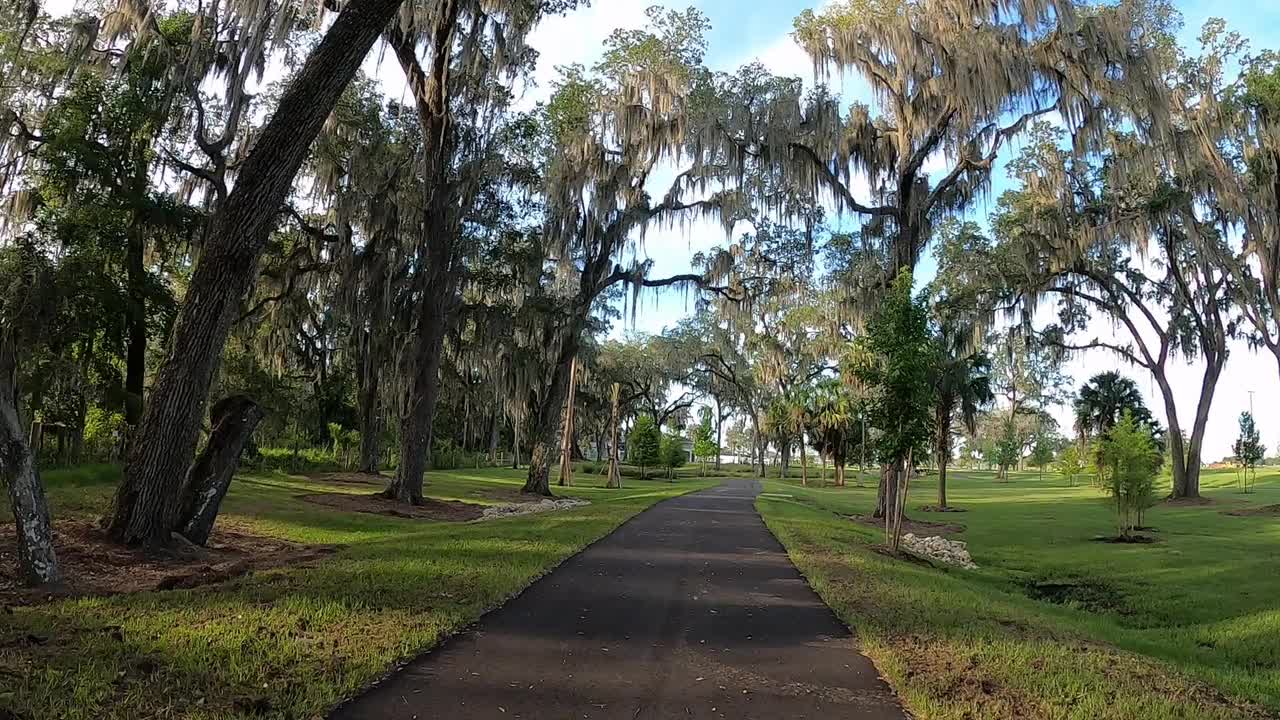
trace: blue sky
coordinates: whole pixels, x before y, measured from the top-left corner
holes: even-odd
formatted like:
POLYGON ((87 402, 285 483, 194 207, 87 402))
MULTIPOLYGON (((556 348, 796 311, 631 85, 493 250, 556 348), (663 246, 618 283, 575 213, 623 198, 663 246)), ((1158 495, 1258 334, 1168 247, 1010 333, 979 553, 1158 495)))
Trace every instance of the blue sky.
MULTIPOLYGON (((780 0, 748 4, 738 0, 705 0, 667 4, 673 7, 698 6, 712 22, 708 63, 713 69, 728 71, 753 60, 760 60, 776 73, 802 76, 808 82, 813 80, 810 62, 790 38, 793 18, 805 9, 820 4, 820 0, 780 0)), ((1242 342, 1235 346, 1215 398, 1206 437, 1205 458, 1214 460, 1228 453, 1237 432, 1237 415, 1249 406, 1249 390, 1255 391, 1254 406, 1264 441, 1274 451, 1280 436, 1280 383, 1274 359, 1252 353, 1242 342)), ((575 62, 590 63, 599 56, 600 42, 613 28, 641 26, 649 0, 595 0, 592 6, 542 24, 530 42, 544 54, 538 76, 544 80, 542 89, 530 92, 538 96, 554 75, 553 66, 575 62)), ((1188 0, 1175 3, 1184 16, 1183 45, 1194 48, 1201 25, 1211 17, 1223 17, 1231 29, 1241 32, 1255 48, 1280 48, 1280 3, 1270 0, 1188 0)), ((708 224, 682 229, 649 231, 640 252, 654 260, 654 277, 686 271, 691 254, 724 242, 724 234, 718 227, 708 224)), ((1127 367, 1106 351, 1090 352, 1072 360, 1068 369, 1077 385, 1098 371, 1117 370, 1136 379, 1158 417, 1165 415, 1153 383, 1144 369, 1127 367)), ((676 292, 662 297, 643 299, 631 331, 657 332, 688 314, 692 299, 676 292)), ((1201 366, 1179 364, 1172 373, 1174 385, 1187 391, 1178 393, 1179 418, 1188 427, 1194 412, 1201 366)), ((865 84, 850 78, 839 87, 843 95, 866 97, 865 84)), ((1090 332, 1107 338, 1111 328, 1103 322, 1090 332)), ((1069 428, 1069 414, 1064 407, 1056 415, 1069 428)), ((920 271, 932 274, 932 260, 925 260, 920 271)), ((987 207, 975 211, 975 220, 986 214, 987 207)), ((1002 175, 997 180, 996 195, 1004 181, 1002 175)))

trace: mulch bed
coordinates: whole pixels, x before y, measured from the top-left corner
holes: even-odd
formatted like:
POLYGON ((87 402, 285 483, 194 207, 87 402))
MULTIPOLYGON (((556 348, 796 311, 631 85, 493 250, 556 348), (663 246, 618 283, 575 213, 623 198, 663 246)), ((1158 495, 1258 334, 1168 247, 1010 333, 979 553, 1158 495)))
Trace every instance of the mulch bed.
POLYGON ((968 512, 968 510, 964 508, 953 506, 948 506, 926 505, 919 508, 922 512, 956 513, 961 513, 968 512))
POLYGON ((207 548, 183 543, 159 552, 121 546, 111 541, 94 522, 87 520, 63 520, 54 523, 54 542, 64 580, 60 586, 35 590, 23 586, 19 580, 14 528, 9 524, 0 529, 0 604, 23 605, 66 597, 96 596, 197 587, 226 581, 254 571, 286 566, 297 567, 332 556, 341 546, 299 544, 216 526, 207 548))
POLYGON ((464 522, 479 519, 483 514, 484 506, 471 503, 425 499, 422 505, 411 506, 373 494, 316 493, 296 496, 304 501, 340 510, 411 519, 456 522, 464 522))
POLYGON ((1222 514, 1230 516, 1243 517, 1266 516, 1280 516, 1280 504, 1229 511, 1224 511, 1222 514))
MULTIPOLYGON (((962 533, 966 528, 962 525, 903 518, 901 525, 904 533, 912 533, 918 536, 947 535, 962 533)), ((850 520, 871 527, 883 530, 885 526, 885 520, 862 515, 846 516, 850 520)))

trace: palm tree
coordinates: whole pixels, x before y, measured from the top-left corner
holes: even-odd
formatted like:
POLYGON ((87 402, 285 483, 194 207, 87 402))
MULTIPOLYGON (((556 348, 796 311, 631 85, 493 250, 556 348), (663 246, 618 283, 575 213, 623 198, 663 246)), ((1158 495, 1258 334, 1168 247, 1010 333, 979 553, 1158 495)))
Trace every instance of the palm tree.
POLYGON ((1093 376, 1081 387, 1074 403, 1076 428, 1082 438, 1105 435, 1120 419, 1126 410, 1131 411, 1135 420, 1155 431, 1157 426, 1149 410, 1145 405, 1140 390, 1134 381, 1115 372, 1105 372, 1093 376))
POLYGON ((805 438, 806 431, 810 424, 811 417, 809 391, 807 387, 792 392, 786 401, 786 425, 788 431, 795 434, 798 439, 802 474, 802 485, 807 485, 807 462, 805 438))
POLYGON ((947 466, 952 454, 954 424, 957 417, 971 436, 975 431, 979 411, 994 400, 990 376, 991 360, 982 352, 963 352, 963 345, 944 332, 939 339, 938 365, 936 370, 935 449, 938 468, 938 510, 948 508, 946 492, 947 466))
POLYGON ((827 380, 817 385, 808 396, 810 426, 813 431, 814 443, 823 457, 830 457, 835 467, 836 486, 845 486, 844 468, 848 441, 848 433, 852 430, 854 419, 853 400, 846 388, 838 380, 827 380))

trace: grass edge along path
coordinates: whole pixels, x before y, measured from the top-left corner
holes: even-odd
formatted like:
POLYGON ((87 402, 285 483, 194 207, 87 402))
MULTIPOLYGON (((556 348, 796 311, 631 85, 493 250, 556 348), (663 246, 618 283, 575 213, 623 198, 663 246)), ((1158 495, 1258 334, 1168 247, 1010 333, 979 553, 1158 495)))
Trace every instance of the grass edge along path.
MULTIPOLYGON (((226 504, 226 525, 299 542, 343 544, 344 550, 312 567, 276 569, 194 589, 66 600, 0 611, 0 716, 24 720, 171 717, 198 720, 218 718, 316 718, 412 657, 427 651, 515 595, 573 555, 659 501, 716 484, 706 481, 633 483, 620 491, 589 487, 557 488, 558 493, 590 499, 593 504, 579 509, 476 523, 426 522, 331 510, 299 501, 296 495, 322 487, 306 478, 277 474, 237 478, 226 504)), ((502 469, 429 474, 428 496, 481 500, 491 488, 503 493, 519 487, 520 474, 502 469)), ((110 486, 93 482, 60 489, 55 474, 50 484, 56 518, 62 496, 64 515, 86 507, 84 497, 106 496, 110 486)))
POLYGON ((854 632, 864 652, 871 658, 915 716, 935 720, 978 718, 1045 718, 1079 720, 1219 720, 1275 717, 1261 706, 1231 700, 1212 687, 1177 671, 1168 663, 1120 649, 1064 619, 1065 610, 1047 607, 964 578, 961 570, 935 568, 883 556, 871 548, 882 539, 875 530, 852 523, 826 509, 794 498, 795 486, 769 482, 756 505, 763 519, 815 591, 854 632))

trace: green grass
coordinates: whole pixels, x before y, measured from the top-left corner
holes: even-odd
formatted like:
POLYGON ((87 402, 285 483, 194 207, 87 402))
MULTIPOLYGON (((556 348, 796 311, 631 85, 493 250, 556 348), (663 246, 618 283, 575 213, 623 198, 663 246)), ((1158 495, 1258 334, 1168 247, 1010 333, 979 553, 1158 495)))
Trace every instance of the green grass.
POLYGON ((923 513, 918 508, 937 499, 934 478, 913 481, 909 512, 912 518, 967 526, 961 535, 981 570, 932 568, 879 554, 871 548, 884 541, 882 532, 844 519, 850 514, 870 514, 875 488, 821 488, 771 481, 757 504, 765 520, 817 591, 856 632, 866 650, 918 716, 931 719, 1019 717, 1092 719, 1273 717, 1280 709, 1280 576, 1275 565, 1280 539, 1280 516, 1228 517, 1221 511, 1280 503, 1280 472, 1260 473, 1255 494, 1236 493, 1232 471, 1208 472, 1202 478, 1203 491, 1215 504, 1197 507, 1159 505, 1146 518, 1160 541, 1150 545, 1115 545, 1092 540, 1115 532, 1110 505, 1099 490, 1086 486, 1068 487, 1059 477, 1015 473, 1010 483, 995 483, 990 473, 949 473, 949 501, 968 513, 923 513), (1068 596, 1053 602, 1029 597, 1028 586, 1047 583, 1075 586, 1068 596))
MULTIPOLYGON (((598 479, 577 477, 579 486, 558 492, 591 500, 591 506, 569 511, 469 524, 414 521, 335 510, 302 502, 294 496, 308 492, 370 492, 370 487, 324 485, 275 472, 237 477, 219 520, 239 529, 305 543, 340 544, 346 548, 312 568, 281 568, 198 589, 68 600, 15 608, 0 621, 0 717, 39 718, 314 718, 384 673, 397 662, 431 647, 493 608, 568 557, 656 501, 713 484, 689 479, 676 483, 632 481, 623 490, 603 490, 598 479), (44 640, 42 645, 24 641, 29 635, 44 640)), ((45 473, 55 519, 102 512, 120 472, 112 466, 91 466, 45 473)), ((435 498, 490 502, 519 490, 523 473, 502 468, 428 474, 427 494, 435 498)))

